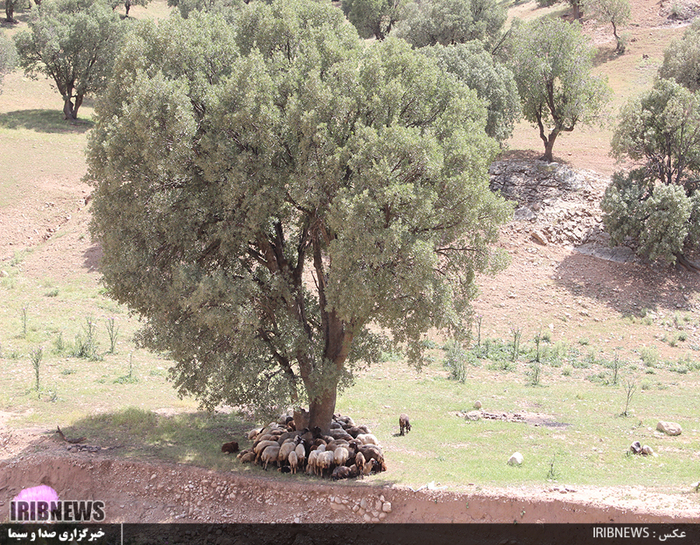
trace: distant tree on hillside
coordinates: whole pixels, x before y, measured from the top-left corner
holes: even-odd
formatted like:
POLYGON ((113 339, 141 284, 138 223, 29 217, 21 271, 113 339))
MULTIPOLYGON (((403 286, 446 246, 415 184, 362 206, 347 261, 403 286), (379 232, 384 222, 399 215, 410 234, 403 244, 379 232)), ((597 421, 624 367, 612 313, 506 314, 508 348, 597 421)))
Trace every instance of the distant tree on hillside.
POLYGON ((418 49, 423 53, 436 59, 441 67, 458 78, 470 88, 476 91, 478 97, 485 101, 488 114, 486 128, 487 134, 502 144, 512 135, 515 123, 521 118, 520 98, 512 71, 485 50, 481 42, 475 41, 452 46, 443 46, 439 45, 418 49))
POLYGON ((592 17, 601 22, 612 24, 613 34, 617 42, 616 52, 620 53, 624 53, 625 49, 625 43, 622 37, 618 35, 618 26, 625 25, 631 19, 631 8, 629 0, 588 0, 585 5, 590 8, 592 12, 592 17))
POLYGON ((399 19, 402 7, 405 2, 402 0, 342 0, 342 9, 348 19, 356 28, 361 37, 366 38, 374 37, 379 40, 383 40, 391 31, 396 23, 399 19))
POLYGON ((578 24, 571 24, 559 19, 541 18, 514 27, 509 45, 509 58, 520 96, 525 119, 536 124, 545 147, 544 160, 553 162, 553 146, 558 136, 563 132, 571 132, 578 125, 594 122, 609 98, 610 90, 604 80, 591 74, 593 50, 578 24))
POLYGON ((627 174, 617 173, 606 191, 601 206, 604 212, 604 222, 613 244, 622 244, 628 236, 638 241, 637 254, 653 259, 662 259, 672 263, 677 260, 686 266, 693 267, 683 256, 684 248, 700 244, 700 122, 700 94, 691 92, 672 80, 658 79, 652 89, 640 98, 631 100, 623 109, 612 142, 612 150, 615 157, 644 161, 644 166, 627 174))
POLYGON ((5 35, 4 31, 0 31, 0 85, 1 87, 4 75, 8 73, 14 69, 16 62, 16 50, 13 42, 9 37, 5 35))
POLYGON ((212 13, 221 13, 230 21, 234 19, 235 12, 245 3, 244 0, 168 0, 168 6, 173 7, 177 7, 180 13, 183 18, 188 18, 192 12, 197 11, 212 13))
POLYGON ((129 15, 129 13, 132 6, 140 6, 145 7, 149 4, 151 0, 109 0, 110 6, 114 9, 120 5, 124 5, 127 18, 129 15))
POLYGON ((507 14, 503 5, 495 0, 420 0, 408 3, 405 7, 396 29, 397 36, 401 37, 417 48, 436 45, 452 45, 477 40, 484 42, 487 47, 499 40, 501 30, 506 20, 507 14))
POLYGON ((86 94, 99 91, 105 86, 115 57, 127 28, 120 18, 105 2, 85 0, 58 0, 54 2, 46 2, 35 8, 28 31, 19 32, 15 38, 20 65, 28 75, 43 74, 52 79, 64 101, 64 119, 76 119, 80 107, 86 94))
POLYGON ((676 79, 674 80, 692 91, 698 91, 700 88, 700 20, 696 20, 685 32, 682 38, 674 40, 664 52, 664 61, 662 66, 659 71, 660 77, 676 79))

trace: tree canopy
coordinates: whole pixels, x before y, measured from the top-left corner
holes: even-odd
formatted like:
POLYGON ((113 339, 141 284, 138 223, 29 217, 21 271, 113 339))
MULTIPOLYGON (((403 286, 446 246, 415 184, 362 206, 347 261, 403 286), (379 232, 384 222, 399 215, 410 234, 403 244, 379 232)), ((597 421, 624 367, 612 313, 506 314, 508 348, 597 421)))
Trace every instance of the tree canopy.
POLYGON ((105 2, 88 0, 58 0, 54 2, 45 2, 33 9, 33 16, 29 23, 29 30, 21 32, 15 37, 20 65, 28 75, 44 74, 53 80, 64 101, 64 119, 76 119, 80 107, 86 94, 99 91, 106 85, 113 61, 126 29, 120 18, 105 2))
POLYGON ((391 332, 392 342, 404 345, 411 361, 421 362, 421 336, 432 326, 457 333, 467 331, 475 274, 498 266, 501 256, 489 248, 511 208, 489 190, 487 168, 498 146, 484 134, 485 110, 473 92, 400 40, 390 39, 365 46, 341 12, 325 3, 289 0, 243 6, 232 26, 210 13, 142 25, 122 49, 113 79, 99 105, 88 151, 89 175, 95 184, 92 232, 105 250, 101 268, 110 294, 146 318, 140 338, 144 346, 167 352, 175 362, 171 373, 181 394, 195 394, 207 408, 222 403, 267 409, 309 403, 310 425, 329 429, 338 389, 351 379, 353 368, 376 360, 383 342, 379 331, 391 332))
POLYGON ((402 0, 342 0, 342 9, 348 19, 356 28, 360 36, 364 38, 374 37, 382 41, 389 33, 399 19, 403 5, 402 0))
POLYGON ((673 40, 664 53, 664 61, 662 66, 659 71, 660 78, 673 78, 679 83, 692 91, 698 91, 700 88, 700 20, 696 20, 684 33, 683 37, 679 39, 673 40))
POLYGON ((614 36, 616 40, 616 51, 619 53, 624 53, 625 47, 625 41, 622 37, 618 35, 618 26, 626 24, 631 18, 631 6, 629 0, 588 0, 585 5, 591 9, 593 17, 597 20, 604 23, 610 23, 612 27, 614 36))
POLYGON ((0 31, 0 85, 1 87, 4 75, 12 70, 16 63, 16 52, 14 42, 9 37, 5 35, 4 31, 0 31))
POLYGON ((591 75, 593 51, 579 25, 552 18, 541 18, 514 27, 512 39, 509 45, 509 58, 521 98, 523 113, 526 120, 536 124, 545 147, 544 160, 553 161, 553 146, 558 136, 563 132, 572 132, 577 125, 592 123, 601 112, 609 97, 610 91, 604 79, 591 75))
POLYGON ((485 101, 487 109, 486 133, 502 144, 512 136, 515 124, 521 117, 520 99, 512 71, 485 50, 481 42, 475 41, 452 46, 434 46, 420 49, 424 54, 436 59, 442 68, 455 76, 470 88, 476 91, 478 97, 485 101))
POLYGON ((631 101, 623 108, 612 142, 613 155, 619 158, 629 158, 644 162, 644 166, 628 174, 617 173, 605 194, 601 206, 604 212, 604 222, 614 244, 622 244, 628 236, 638 241, 637 254, 653 259, 663 259, 672 263, 679 259, 685 266, 694 267, 682 255, 686 246, 697 246, 700 242, 700 113, 700 98, 672 80, 658 79, 652 90, 631 101))
POLYGON ((495 0, 420 0, 406 4, 396 31, 397 36, 401 37, 417 48, 426 46, 459 44, 478 39, 488 46, 498 40, 507 16, 504 6, 495 0))

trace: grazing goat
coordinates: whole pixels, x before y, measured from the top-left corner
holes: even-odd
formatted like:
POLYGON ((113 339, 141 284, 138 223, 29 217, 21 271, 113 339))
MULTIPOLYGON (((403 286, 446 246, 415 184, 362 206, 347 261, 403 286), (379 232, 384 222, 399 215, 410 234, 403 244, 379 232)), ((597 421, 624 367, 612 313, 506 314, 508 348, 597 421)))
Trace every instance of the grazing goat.
POLYGON ((399 418, 400 434, 402 436, 406 433, 410 432, 411 430, 411 426, 408 415, 404 414, 401 414, 399 418))

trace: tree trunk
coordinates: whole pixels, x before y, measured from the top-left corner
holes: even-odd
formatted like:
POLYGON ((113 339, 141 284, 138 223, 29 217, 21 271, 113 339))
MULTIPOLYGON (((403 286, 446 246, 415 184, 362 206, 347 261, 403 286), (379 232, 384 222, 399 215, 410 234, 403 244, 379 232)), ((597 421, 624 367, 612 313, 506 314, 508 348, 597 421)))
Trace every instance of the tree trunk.
POLYGON ((69 94, 64 97, 64 106, 63 110, 64 114, 64 119, 71 121, 77 119, 78 110, 82 103, 83 99, 83 95, 76 95, 74 103, 72 99, 73 97, 69 94))
POLYGON ((337 385, 333 385, 324 391, 320 396, 315 399, 310 401, 309 412, 309 430, 317 426, 321 429, 324 434, 328 434, 330 430, 330 425, 334 414, 337 396, 337 385))
POLYGON ((554 161, 553 156, 553 147, 556 136, 551 136, 550 134, 550 138, 545 142, 545 152, 542 159, 550 163, 554 161))
POLYGON ((64 99, 64 106, 63 110, 64 114, 64 120, 75 120, 77 116, 76 116, 73 103, 70 96, 66 96, 64 99))
POLYGON ((10 23, 11 23, 15 22, 13 17, 14 13, 14 4, 15 0, 6 0, 5 2, 6 16, 6 21, 10 23))

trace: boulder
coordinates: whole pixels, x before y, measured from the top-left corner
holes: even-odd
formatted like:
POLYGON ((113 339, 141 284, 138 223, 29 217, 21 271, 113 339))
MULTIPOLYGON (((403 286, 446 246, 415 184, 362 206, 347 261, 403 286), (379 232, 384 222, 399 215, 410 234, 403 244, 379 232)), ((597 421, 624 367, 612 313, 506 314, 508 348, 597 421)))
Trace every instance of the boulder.
POLYGON ((638 454, 642 451, 642 447, 639 441, 634 441, 630 447, 631 452, 634 454, 638 454))
POLYGON ((523 463, 524 459, 522 454, 518 452, 515 452, 509 459, 507 463, 509 464, 507 465, 520 465, 523 463))
POLYGON ((680 435, 682 430, 680 425, 676 423, 672 422, 659 421, 656 428, 657 430, 670 436, 675 436, 680 435))

